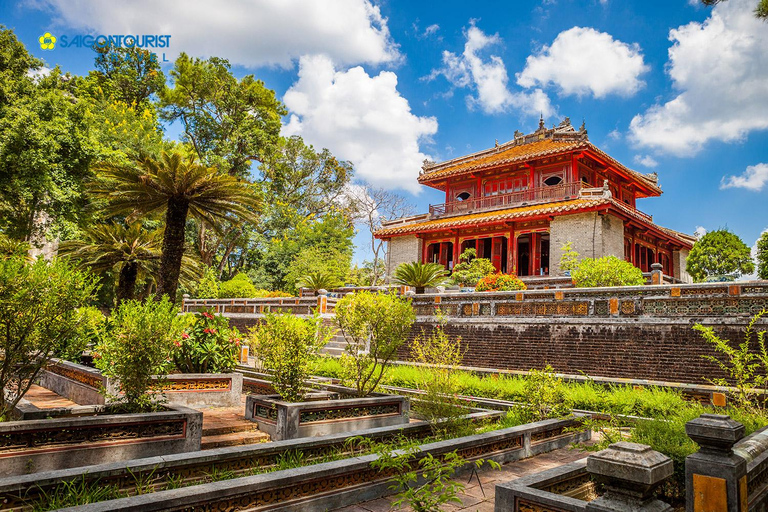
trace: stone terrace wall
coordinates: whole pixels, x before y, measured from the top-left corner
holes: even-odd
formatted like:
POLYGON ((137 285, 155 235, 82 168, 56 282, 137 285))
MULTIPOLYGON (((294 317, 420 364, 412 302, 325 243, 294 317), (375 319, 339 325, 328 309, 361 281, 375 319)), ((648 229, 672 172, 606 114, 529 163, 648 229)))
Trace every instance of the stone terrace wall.
MULTIPOLYGON (((705 384, 704 378, 725 377, 717 366, 702 356, 716 354, 692 327, 696 323, 711 325, 721 337, 742 341, 744 329, 752 316, 768 306, 768 281, 750 283, 551 290, 517 292, 419 296, 413 300, 418 318, 410 337, 429 330, 434 326, 433 312, 438 308, 450 317, 444 330, 451 336, 461 336, 466 352, 462 365, 523 371, 551 364, 559 373, 621 378, 630 378, 705 384)), ((399 352, 399 359, 409 360, 408 346, 399 352)))

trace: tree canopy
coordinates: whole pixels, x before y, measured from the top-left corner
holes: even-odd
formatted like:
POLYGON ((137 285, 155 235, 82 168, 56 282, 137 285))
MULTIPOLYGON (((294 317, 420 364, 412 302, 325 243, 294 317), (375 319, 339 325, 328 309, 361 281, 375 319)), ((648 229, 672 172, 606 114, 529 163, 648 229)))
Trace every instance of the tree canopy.
POLYGON ((707 233, 697 241, 688 256, 686 270, 696 282, 702 281, 709 277, 717 276, 750 274, 754 271, 754 264, 752 260, 750 248, 735 234, 724 228, 707 233))

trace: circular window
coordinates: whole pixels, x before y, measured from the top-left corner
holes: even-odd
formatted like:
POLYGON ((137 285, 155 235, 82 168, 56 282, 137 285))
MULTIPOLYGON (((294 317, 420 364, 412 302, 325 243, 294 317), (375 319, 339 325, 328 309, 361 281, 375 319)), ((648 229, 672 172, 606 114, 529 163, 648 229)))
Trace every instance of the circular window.
POLYGON ((560 176, 552 176, 544 180, 544 185, 549 186, 553 186, 561 184, 563 180, 560 176))
POLYGON ((456 196, 456 199, 459 201, 464 201, 470 198, 471 197, 469 193, 467 192, 462 192, 456 196))

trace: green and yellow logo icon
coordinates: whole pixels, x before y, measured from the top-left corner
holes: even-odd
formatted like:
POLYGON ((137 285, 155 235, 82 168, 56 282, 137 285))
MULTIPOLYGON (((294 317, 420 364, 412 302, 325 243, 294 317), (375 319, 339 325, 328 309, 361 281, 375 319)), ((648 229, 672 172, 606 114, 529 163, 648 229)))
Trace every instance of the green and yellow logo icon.
POLYGON ((47 31, 45 34, 39 37, 40 47, 44 50, 52 50, 54 49, 57 38, 47 31))

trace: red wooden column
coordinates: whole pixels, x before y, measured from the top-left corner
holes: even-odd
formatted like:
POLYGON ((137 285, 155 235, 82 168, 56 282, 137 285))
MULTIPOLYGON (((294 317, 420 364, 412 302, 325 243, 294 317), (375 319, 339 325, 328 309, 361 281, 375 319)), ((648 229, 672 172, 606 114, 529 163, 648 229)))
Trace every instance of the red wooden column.
POLYGON ((458 233, 455 237, 453 251, 453 264, 454 268, 459 262, 460 248, 459 238, 458 233))
POLYGON ((571 179, 570 181, 576 183, 579 179, 578 174, 578 169, 577 164, 578 166, 577 156, 575 152, 571 152, 571 161, 572 165, 571 174, 571 179))
POLYGON ((507 271, 508 273, 517 275, 517 270, 516 251, 517 247, 514 227, 511 228, 507 246, 508 252, 508 256, 507 271))
POLYGON ((425 240, 423 240, 422 243, 422 258, 421 263, 427 263, 427 260, 428 248, 430 244, 425 240))
POLYGON ((531 233, 530 240, 530 246, 529 269, 528 274, 532 276, 537 275, 538 269, 540 266, 540 257, 538 244, 539 244, 540 235, 537 233, 531 233))

